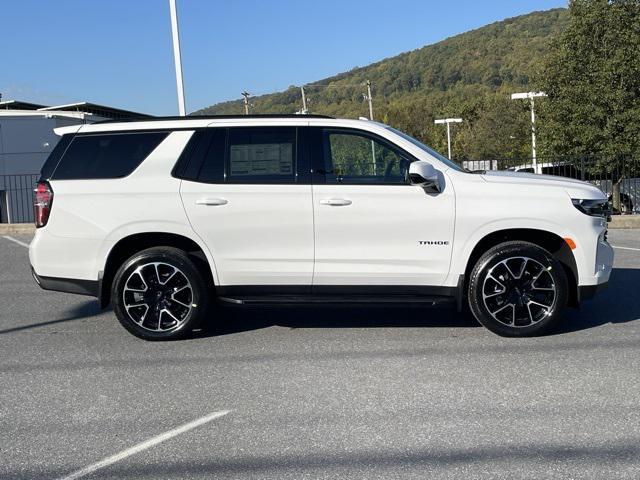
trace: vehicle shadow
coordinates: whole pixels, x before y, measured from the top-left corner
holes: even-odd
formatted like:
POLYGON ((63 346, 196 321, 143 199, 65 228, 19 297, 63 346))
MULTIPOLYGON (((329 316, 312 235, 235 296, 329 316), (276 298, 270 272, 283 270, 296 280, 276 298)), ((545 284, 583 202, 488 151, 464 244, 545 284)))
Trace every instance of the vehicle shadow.
MULTIPOLYGON (((311 328, 465 328, 480 326, 468 311, 459 314, 452 305, 432 307, 416 305, 330 305, 228 306, 213 307, 208 323, 200 330, 193 333, 198 338, 231 334, 277 326, 287 327, 292 329, 311 328)), ((550 335, 564 334, 594 328, 610 323, 624 323, 640 320, 640 297, 637 287, 640 283, 640 269, 616 268, 612 272, 608 288, 591 300, 584 302, 579 309, 567 309, 562 322, 550 335)), ((68 310, 62 318, 1 329, 0 335, 43 327, 97 316, 103 312, 94 300, 87 300, 68 310)))
POLYGON ((579 309, 567 309, 563 320, 554 333, 568 333, 592 328, 611 323, 613 324, 624 323, 640 320, 640 296, 638 288, 640 284, 640 269, 622 268, 613 268, 608 287, 591 300, 583 302, 579 309))
MULTIPOLYGON (((408 306, 328 305, 234 306, 224 306, 214 307, 207 323, 201 331, 194 332, 196 337, 218 336, 278 326, 294 329, 305 328, 449 328, 461 327, 467 328, 480 326, 468 310, 458 313, 453 306, 443 306, 433 307, 414 305, 408 306)), ((593 300, 585 301, 579 309, 567 309, 562 322, 549 335, 564 334, 597 327, 610 323, 623 323, 640 320, 640 296, 637 291, 637 287, 640 283, 640 269, 615 268, 611 275, 609 287, 597 295, 593 300)))
POLYGON ((86 319, 100 314, 103 312, 95 300, 89 300, 81 303, 68 310, 63 318, 56 319, 43 322, 34 323, 12 327, 4 329, 0 329, 0 335, 43 327, 78 320, 86 319))
POLYGON ((432 307, 427 306, 369 305, 283 305, 279 306, 219 306, 207 325, 200 335, 215 336, 254 330, 275 326, 287 327, 292 329, 313 328, 416 328, 473 327, 480 326, 471 315, 458 313, 453 305, 432 307), (217 315, 224 320, 216 321, 217 315))

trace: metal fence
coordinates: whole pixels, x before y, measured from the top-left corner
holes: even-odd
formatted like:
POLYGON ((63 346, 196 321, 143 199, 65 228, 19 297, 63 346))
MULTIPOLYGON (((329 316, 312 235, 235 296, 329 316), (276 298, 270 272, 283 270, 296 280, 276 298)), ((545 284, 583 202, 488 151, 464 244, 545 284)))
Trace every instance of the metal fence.
POLYGON ((520 172, 559 176, 585 181, 595 185, 608 195, 610 201, 614 207, 614 214, 640 214, 640 159, 624 157, 610 159, 598 156, 588 156, 574 157, 562 156, 560 157, 539 157, 534 165, 531 158, 523 159, 471 161, 464 161, 462 165, 471 170, 506 170, 520 172))
POLYGON ((34 201, 34 189, 40 174, 18 174, 16 175, 0 175, 0 223, 28 223, 34 221, 33 203, 34 201))

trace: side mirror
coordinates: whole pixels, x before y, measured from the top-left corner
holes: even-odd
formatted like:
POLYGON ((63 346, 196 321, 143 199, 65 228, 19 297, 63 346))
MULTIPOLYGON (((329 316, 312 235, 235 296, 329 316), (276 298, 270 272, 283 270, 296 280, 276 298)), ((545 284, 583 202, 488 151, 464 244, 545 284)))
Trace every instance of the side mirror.
POLYGON ((441 188, 438 173, 431 164, 423 161, 413 161, 409 167, 409 177, 411 184, 420 186, 429 192, 440 192, 441 188))

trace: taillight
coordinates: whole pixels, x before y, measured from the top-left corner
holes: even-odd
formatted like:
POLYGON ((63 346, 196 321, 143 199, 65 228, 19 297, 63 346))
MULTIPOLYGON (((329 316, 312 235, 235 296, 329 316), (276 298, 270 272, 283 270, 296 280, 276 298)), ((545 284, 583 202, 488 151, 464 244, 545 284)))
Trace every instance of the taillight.
POLYGON ((35 194, 34 211, 35 224, 37 228, 45 226, 48 222, 53 200, 53 191, 48 182, 39 182, 34 190, 35 194))

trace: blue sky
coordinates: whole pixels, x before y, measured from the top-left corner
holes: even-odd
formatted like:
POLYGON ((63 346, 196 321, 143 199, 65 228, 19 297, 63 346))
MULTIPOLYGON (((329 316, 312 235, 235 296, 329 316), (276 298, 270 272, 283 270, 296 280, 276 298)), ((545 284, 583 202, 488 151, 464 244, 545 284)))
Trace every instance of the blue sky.
MULTIPOLYGON (((384 0, 315 0, 277 0, 251 1, 229 0, 178 0, 187 110, 192 111, 220 101, 238 98, 244 89, 254 94, 269 93, 316 80, 435 42, 498 20, 534 11, 566 6, 567 0, 384 0)), ((5 99, 18 99, 49 104, 58 104, 84 100, 159 115, 177 114, 168 0, 3 0, 0 4, 0 91, 5 99)))

